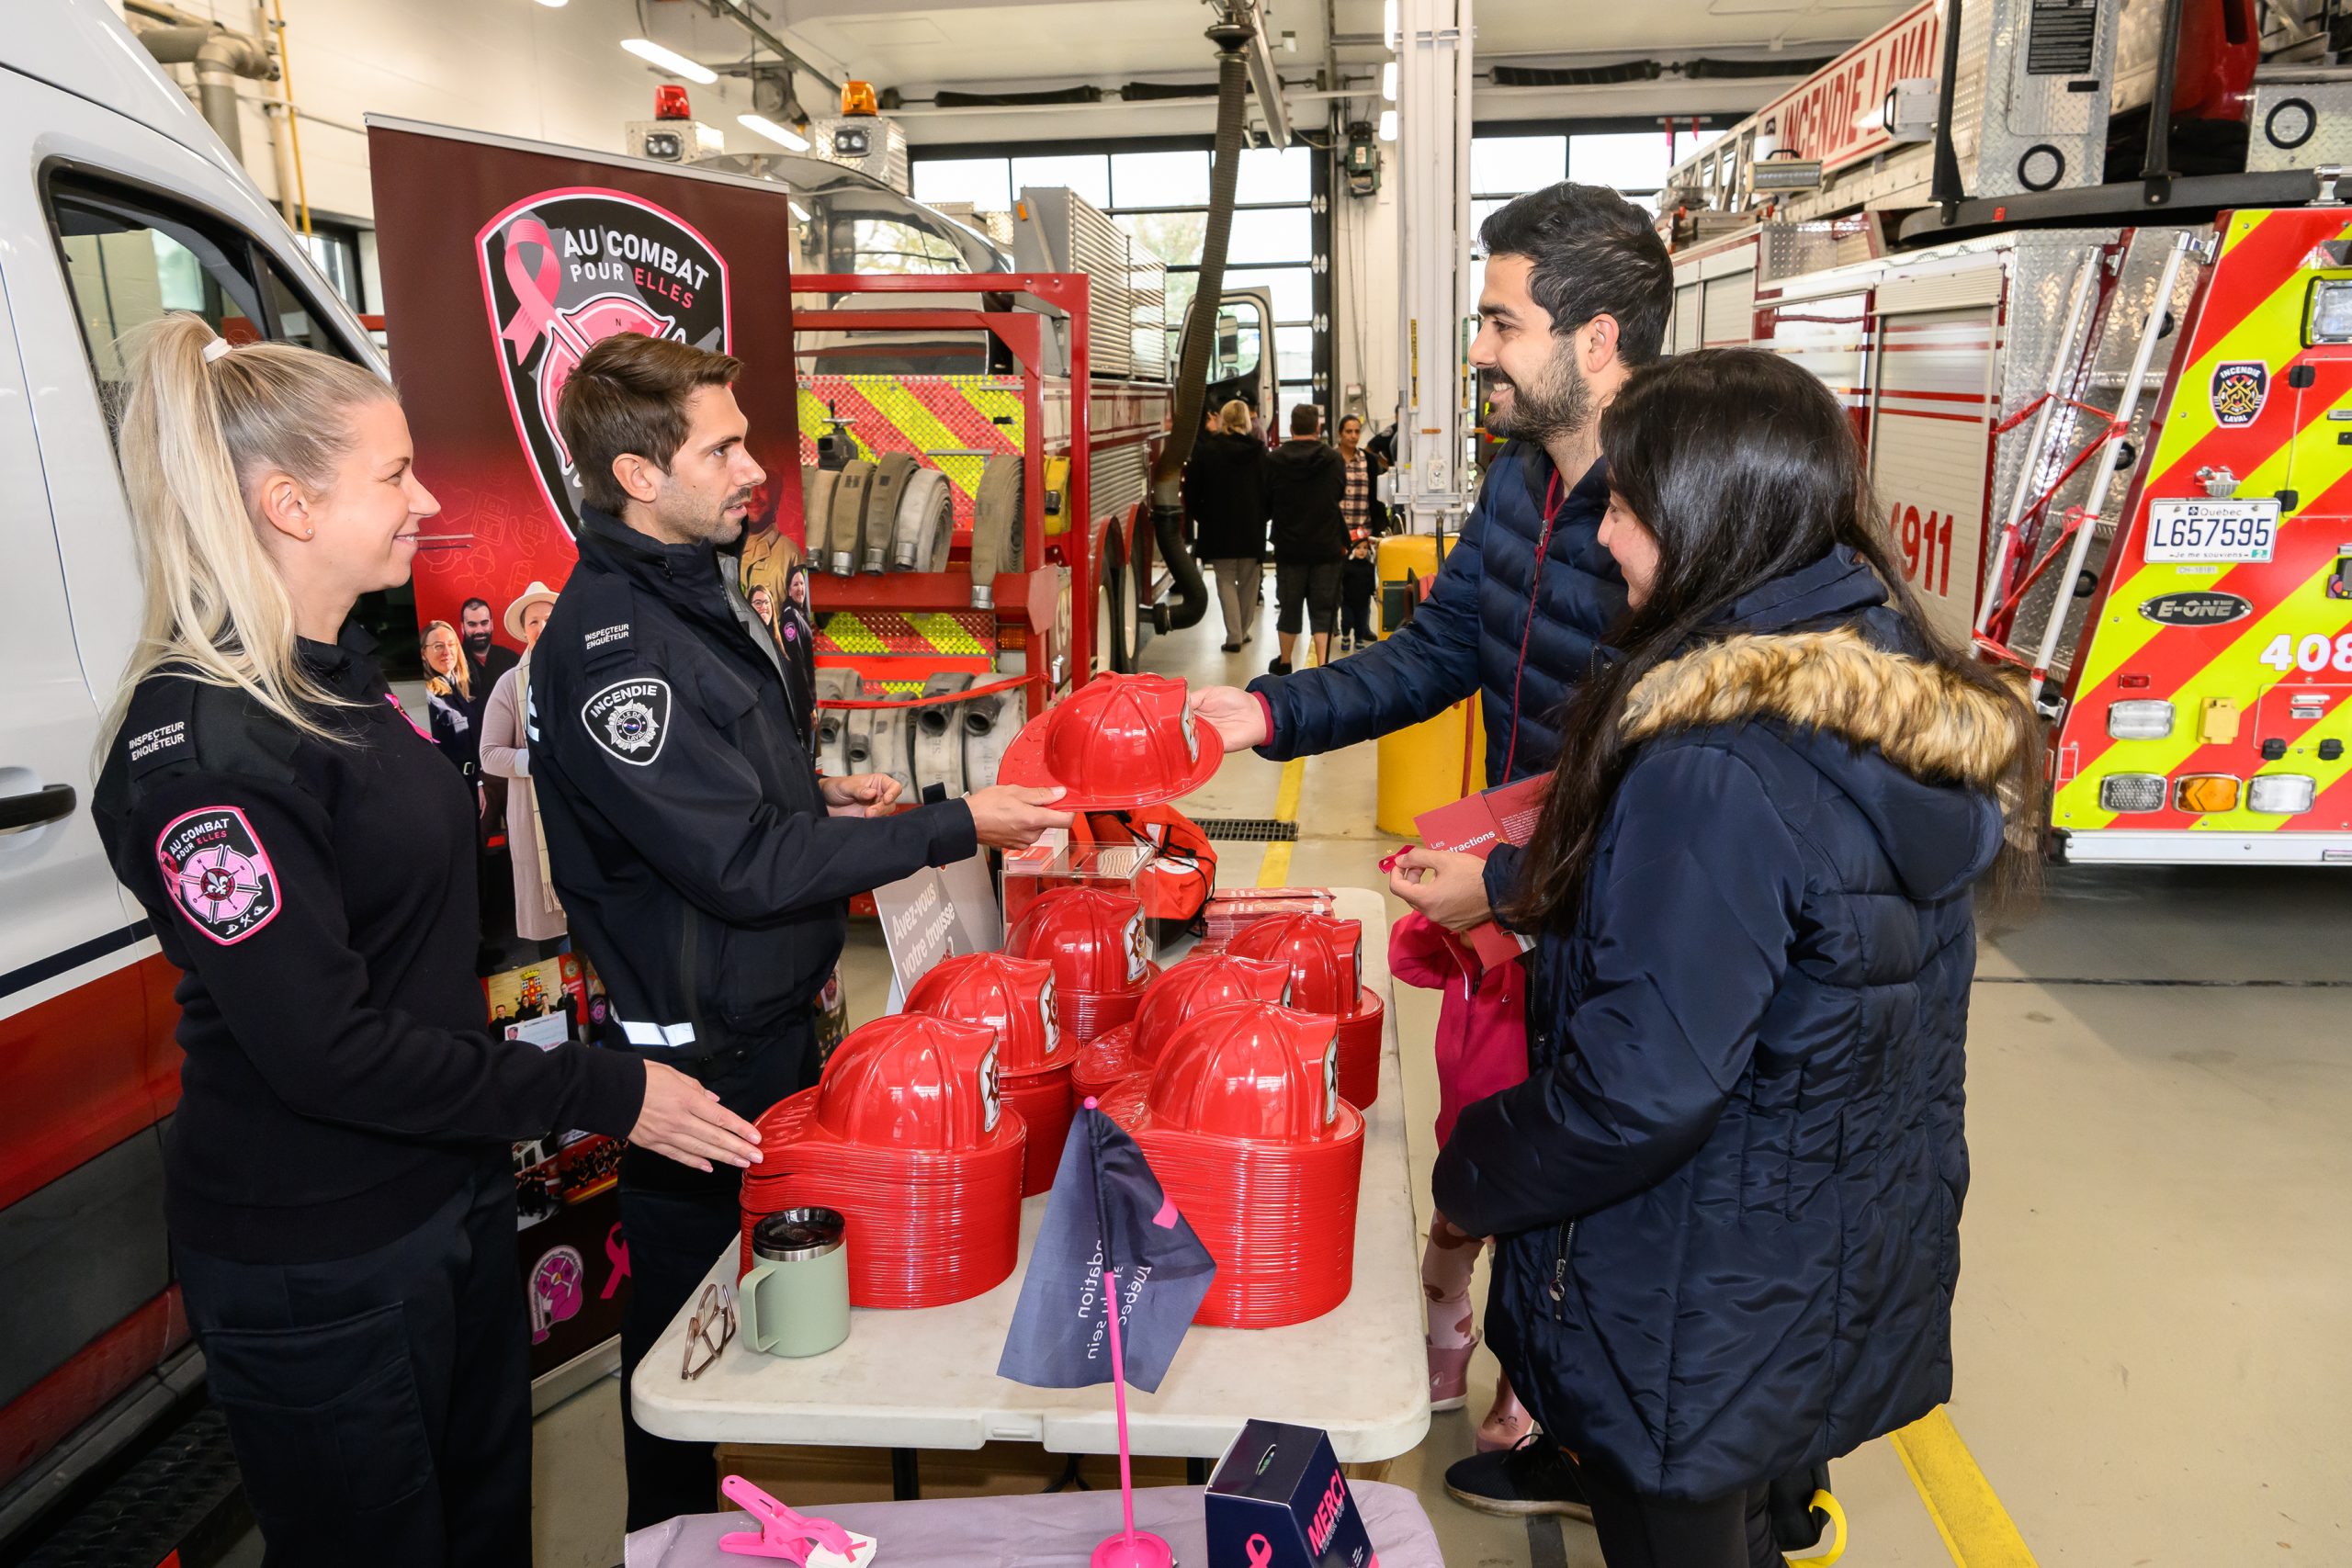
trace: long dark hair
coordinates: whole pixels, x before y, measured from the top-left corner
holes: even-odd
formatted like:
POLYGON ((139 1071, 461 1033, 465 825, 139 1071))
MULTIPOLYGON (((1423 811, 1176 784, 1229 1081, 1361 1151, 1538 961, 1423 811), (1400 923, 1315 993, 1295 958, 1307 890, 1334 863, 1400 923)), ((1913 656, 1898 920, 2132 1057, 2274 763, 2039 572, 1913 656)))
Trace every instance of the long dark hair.
POLYGON ((1872 568, 1910 634, 1908 653, 1991 694, 2013 713, 2017 744, 1999 792, 2011 824, 1996 878, 1997 895, 2021 896, 2032 878, 2040 837, 2022 820, 2041 796, 2041 728, 2019 688, 1935 632, 1892 560, 1848 415, 1819 380, 1777 355, 1742 348, 1686 354, 1635 371, 1601 414, 1600 443, 1612 491, 1658 541, 1657 576, 1645 603, 1628 611, 1607 637, 1621 656, 1598 667, 1563 705, 1559 757, 1516 895, 1503 913, 1522 928, 1574 923, 1608 807, 1630 761, 1620 728, 1630 694, 1654 668, 1731 631, 1726 613, 1735 601, 1846 546, 1872 568))

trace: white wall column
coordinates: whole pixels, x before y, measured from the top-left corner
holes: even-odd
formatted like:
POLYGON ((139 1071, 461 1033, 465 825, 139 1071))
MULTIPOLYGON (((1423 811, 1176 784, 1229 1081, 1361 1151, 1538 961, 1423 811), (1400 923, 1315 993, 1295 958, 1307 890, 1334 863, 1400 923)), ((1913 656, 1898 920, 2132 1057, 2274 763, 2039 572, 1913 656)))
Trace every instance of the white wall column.
POLYGON ((1469 289, 1471 105, 1474 0, 1391 0, 1397 11, 1398 138, 1393 145, 1398 234, 1400 393, 1398 500, 1412 532, 1434 532, 1457 525, 1471 502, 1473 473, 1468 452, 1476 405, 1464 359, 1475 306, 1469 289))

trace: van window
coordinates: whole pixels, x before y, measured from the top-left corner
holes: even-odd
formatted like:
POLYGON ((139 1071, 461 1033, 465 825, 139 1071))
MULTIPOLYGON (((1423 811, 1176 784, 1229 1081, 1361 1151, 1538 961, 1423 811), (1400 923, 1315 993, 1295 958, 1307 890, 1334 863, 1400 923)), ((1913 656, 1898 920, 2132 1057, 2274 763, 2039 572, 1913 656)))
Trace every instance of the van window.
POLYGON ((315 324, 305 298, 272 260, 234 227, 141 192, 60 178, 51 186, 51 209, 92 367, 111 408, 122 372, 118 342, 130 330, 174 310, 198 313, 232 344, 274 339, 337 353, 341 346, 315 324))
MULTIPOLYGON (((97 390, 109 416, 119 408, 124 371, 119 343, 125 333, 171 311, 196 312, 232 344, 277 340, 349 358, 348 352, 323 322, 306 293, 251 237, 232 223, 151 193, 61 174, 49 183, 50 211, 97 390)), ((379 640, 379 660, 392 680, 422 676, 412 589, 365 595, 354 613, 379 640)))

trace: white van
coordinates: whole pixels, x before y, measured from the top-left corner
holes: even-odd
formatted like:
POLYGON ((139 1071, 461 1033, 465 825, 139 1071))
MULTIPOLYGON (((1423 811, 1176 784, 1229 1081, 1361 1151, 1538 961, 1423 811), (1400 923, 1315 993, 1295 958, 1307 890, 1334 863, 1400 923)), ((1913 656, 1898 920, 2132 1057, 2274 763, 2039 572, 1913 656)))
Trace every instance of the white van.
POLYGON ((174 981, 136 902, 116 884, 88 813, 96 729, 135 637, 139 592, 133 548, 107 417, 120 370, 110 345, 121 333, 168 310, 198 311, 230 339, 298 342, 381 368, 365 332, 307 259, 296 238, 172 82, 102 0, 41 0, 39 19, 0 30, 0 1543, 201 1377, 168 1260, 162 1194, 161 1130, 179 1094, 174 981))

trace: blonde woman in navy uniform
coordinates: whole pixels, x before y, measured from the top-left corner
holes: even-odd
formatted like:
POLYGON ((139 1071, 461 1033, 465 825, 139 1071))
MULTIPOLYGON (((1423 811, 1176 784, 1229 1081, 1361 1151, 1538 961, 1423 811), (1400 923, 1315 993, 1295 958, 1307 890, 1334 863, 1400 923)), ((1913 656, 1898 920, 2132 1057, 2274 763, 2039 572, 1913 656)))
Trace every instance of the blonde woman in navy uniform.
POLYGON ((165 1137, 166 1199, 175 1267, 272 1564, 511 1565, 530 1560, 530 1437, 525 1307, 515 1264, 511 1140, 571 1126, 615 1134, 700 1168, 756 1160, 756 1131, 666 1066, 582 1046, 546 1051, 493 1038, 477 977, 473 805, 466 784, 396 704, 349 614, 359 594, 407 581, 422 523, 439 509, 413 470, 410 434, 391 386, 357 366, 285 344, 231 347, 198 317, 175 314, 133 337, 119 446, 145 587, 141 634, 108 720, 94 812, 117 873, 146 908, 164 954, 180 970, 182 1098, 165 1137))

